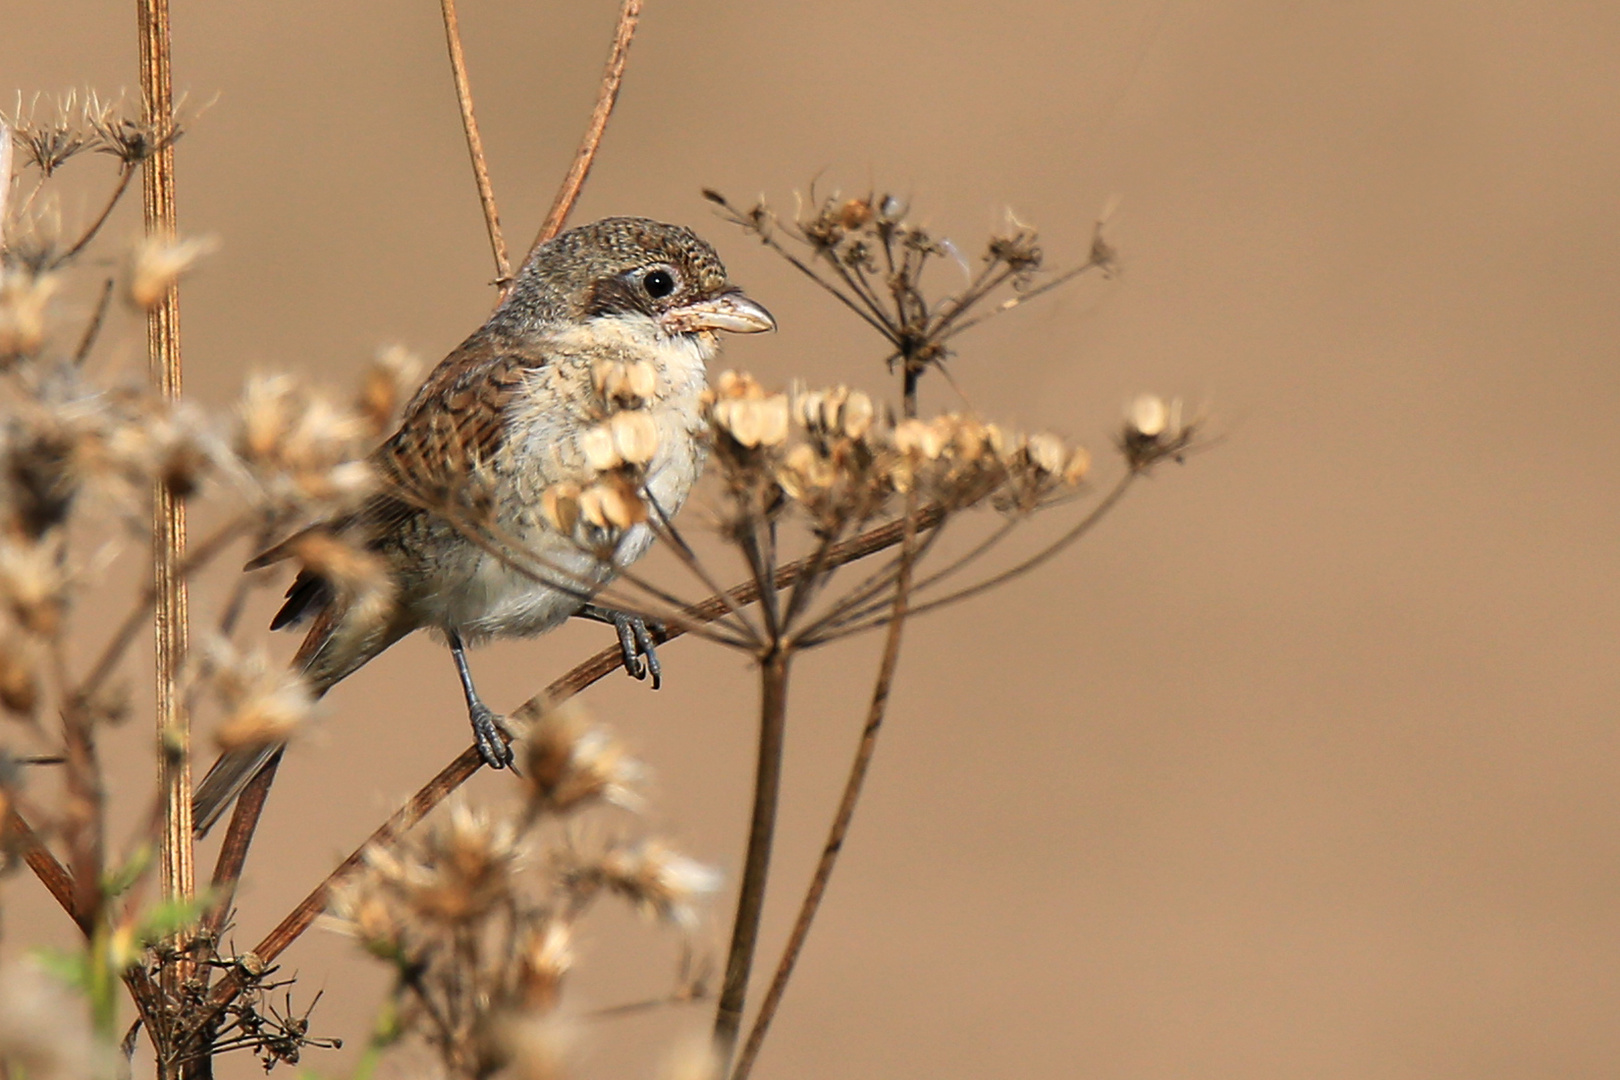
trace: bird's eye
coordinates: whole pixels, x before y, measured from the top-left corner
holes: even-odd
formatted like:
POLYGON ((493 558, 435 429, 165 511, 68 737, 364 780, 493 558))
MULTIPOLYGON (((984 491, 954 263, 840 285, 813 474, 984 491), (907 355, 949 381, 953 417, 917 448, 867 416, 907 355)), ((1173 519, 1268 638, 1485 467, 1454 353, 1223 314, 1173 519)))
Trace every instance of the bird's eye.
POLYGON ((649 271, 642 279, 642 286, 648 294, 655 299, 662 299, 673 293, 676 287, 675 278, 669 270, 659 268, 649 271))

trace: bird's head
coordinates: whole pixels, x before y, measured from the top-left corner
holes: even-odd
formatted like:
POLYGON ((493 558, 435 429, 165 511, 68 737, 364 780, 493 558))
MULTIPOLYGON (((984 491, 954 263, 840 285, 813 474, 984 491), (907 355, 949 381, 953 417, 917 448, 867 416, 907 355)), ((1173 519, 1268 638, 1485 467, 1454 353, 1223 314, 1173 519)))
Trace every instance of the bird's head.
POLYGON ((496 317, 530 327, 581 324, 597 318, 646 318, 664 335, 695 335, 718 331, 752 333, 776 329, 770 313, 732 284, 714 248, 687 228, 634 217, 614 217, 568 230, 538 248, 522 269, 496 317))

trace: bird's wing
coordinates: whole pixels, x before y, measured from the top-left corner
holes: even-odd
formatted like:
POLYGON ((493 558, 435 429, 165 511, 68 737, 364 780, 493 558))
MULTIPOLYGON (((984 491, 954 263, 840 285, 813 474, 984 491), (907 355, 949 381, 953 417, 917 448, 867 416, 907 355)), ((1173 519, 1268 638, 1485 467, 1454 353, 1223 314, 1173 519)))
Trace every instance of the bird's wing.
POLYGON ((483 463, 490 461, 500 448, 506 432, 506 412, 521 390, 526 374, 546 362, 534 349, 516 349, 481 330, 438 365, 409 404, 398 431, 378 450, 375 461, 385 480, 417 499, 432 504, 433 500, 460 496, 483 463))

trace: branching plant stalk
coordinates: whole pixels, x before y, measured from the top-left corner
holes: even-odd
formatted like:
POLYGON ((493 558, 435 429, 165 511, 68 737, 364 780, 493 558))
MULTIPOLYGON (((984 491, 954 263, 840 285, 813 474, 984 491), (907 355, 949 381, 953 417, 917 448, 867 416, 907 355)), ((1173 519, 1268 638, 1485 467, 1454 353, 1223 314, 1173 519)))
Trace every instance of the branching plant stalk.
POLYGON ((793 652, 776 647, 760 659, 761 698, 760 705, 760 730, 749 838, 726 968, 715 1019, 714 1040, 723 1075, 729 1064, 741 1027, 763 911, 780 795, 786 721, 788 684, 793 652))
MULTIPOLYGON (((916 530, 907 528, 902 544, 901 559, 891 617, 863 731, 826 842, 771 982, 733 1070, 730 1080, 746 1080, 751 1072, 802 951, 846 839, 875 751, 886 712, 901 649, 915 560, 916 530)), ((904 520, 908 524, 914 519, 909 512, 904 520)))
MULTIPOLYGON (((483 766, 479 749, 470 746, 427 783, 317 885, 251 951, 264 963, 272 962, 313 924, 327 905, 331 890, 362 866, 369 847, 388 845, 424 818, 483 766)), ((621 668, 621 651, 614 645, 590 657, 512 711, 513 719, 532 723, 548 708, 564 701, 621 668)), ((837 544, 824 558, 824 567, 841 566, 902 543, 908 527, 904 521, 894 521, 837 544)), ((735 605, 746 605, 758 599, 758 586, 751 581, 732 587, 727 598, 714 596, 686 610, 685 617, 694 622, 718 619, 735 605)), ((218 982, 194 1020, 197 1027, 211 1023, 243 988, 239 976, 233 973, 218 982)), ((918 536, 939 527, 946 512, 936 504, 919 510, 911 527, 918 536)), ((790 588, 811 566, 807 559, 779 566, 774 577, 774 588, 790 588)), ((684 631, 674 626, 659 637, 662 643, 682 636, 684 631)))

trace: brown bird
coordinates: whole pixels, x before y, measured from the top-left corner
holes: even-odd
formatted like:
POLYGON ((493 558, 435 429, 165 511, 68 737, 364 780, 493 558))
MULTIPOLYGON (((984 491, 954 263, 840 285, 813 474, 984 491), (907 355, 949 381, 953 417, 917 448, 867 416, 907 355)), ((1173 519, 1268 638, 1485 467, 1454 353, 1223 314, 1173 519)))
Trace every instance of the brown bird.
MULTIPOLYGON (((557 529, 543 509, 544 493, 555 484, 589 482, 593 474, 582 441, 605 416, 599 372, 618 363, 638 371, 645 397, 636 401, 653 421, 658 442, 646 466, 641 494, 657 513, 672 515, 680 508, 703 466, 701 398, 708 361, 718 352, 717 330, 750 333, 775 329, 771 314, 732 285, 714 249, 689 229, 639 218, 609 218, 562 233, 537 249, 522 267, 509 294, 484 324, 434 369, 405 409, 399 428, 372 456, 385 484, 356 513, 312 527, 374 556, 385 567, 394 596, 385 616, 346 632, 341 590, 309 566, 298 574, 271 628, 315 620, 294 660, 319 696, 413 630, 427 628, 446 639, 458 671, 478 748, 486 764, 499 769, 512 761, 495 714, 478 698, 463 647, 490 638, 538 635, 577 614, 615 625, 627 670, 658 685, 661 674, 650 631, 640 618, 590 603, 592 594, 645 552, 654 535, 646 522, 628 528, 609 559, 600 559, 557 529), (547 573, 520 570, 468 536, 465 526, 401 493, 461 492, 482 484, 493 528, 542 559, 547 573)), ((275 744, 228 751, 219 758, 195 791, 194 820, 199 836, 213 824, 252 777, 283 749, 275 744)), ((250 561, 251 570, 290 556, 307 531, 250 561)))

